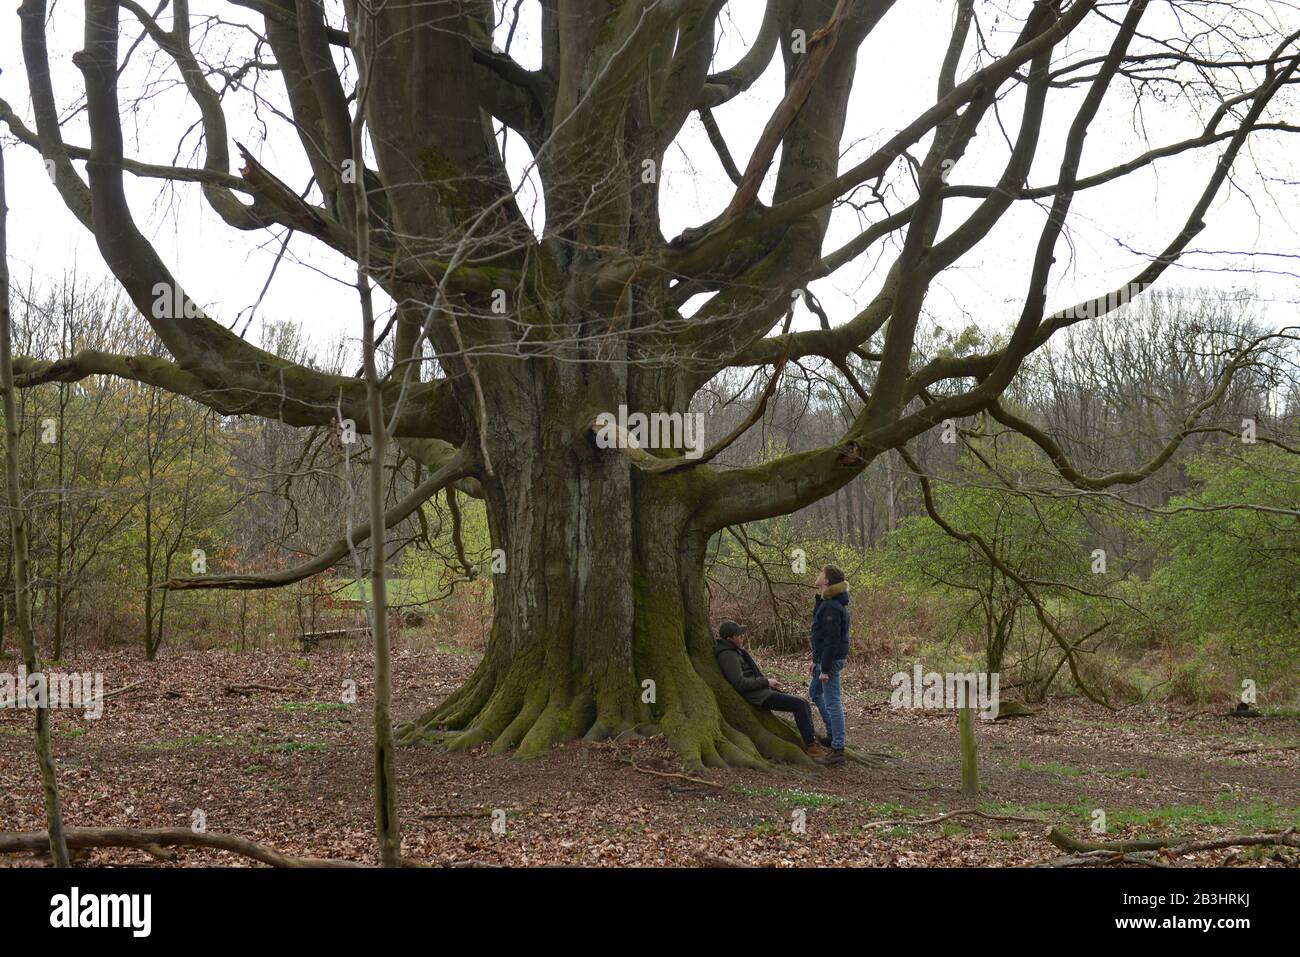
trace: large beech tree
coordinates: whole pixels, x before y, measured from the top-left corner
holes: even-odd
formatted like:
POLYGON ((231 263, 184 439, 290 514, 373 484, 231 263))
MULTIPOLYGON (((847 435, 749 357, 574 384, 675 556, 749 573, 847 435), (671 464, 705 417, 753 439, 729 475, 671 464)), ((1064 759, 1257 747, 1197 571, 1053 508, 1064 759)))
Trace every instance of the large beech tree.
MULTIPOLYGON (((1119 289, 1155 284, 1188 248, 1251 142, 1292 132, 1283 105, 1293 101, 1300 42, 1265 16, 1199 0, 1043 0, 991 6, 956 0, 931 104, 854 162, 844 161, 846 119, 861 47, 907 31, 910 4, 886 0, 766 0, 760 28, 738 62, 714 62, 728 13, 726 0, 541 0, 536 70, 510 55, 520 3, 485 0, 230 0, 252 21, 245 64, 210 66, 199 38, 230 5, 85 0, 85 43, 73 58, 80 74, 51 75, 46 0, 24 0, 20 14, 30 113, 0 102, 11 132, 43 155, 63 202, 94 236, 109 268, 152 325, 171 358, 83 351, 57 362, 15 361, 20 386, 106 374, 150 382, 231 415, 262 415, 309 427, 353 419, 361 432, 385 432, 428 469, 428 478, 385 516, 395 524, 448 484, 485 500, 493 544, 504 552, 488 649, 470 681, 398 732, 403 741, 442 731, 447 745, 536 753, 563 739, 597 739, 657 725, 689 764, 717 766, 804 760, 791 728, 747 706, 714 665, 702 569, 707 541, 721 528, 792 512, 840 489, 878 456, 947 421, 983 412, 1034 440, 1072 485, 1094 490, 1136 482, 1166 462, 1251 352, 1225 359, 1219 384, 1154 461, 1132 472, 1092 477, 1075 470, 1055 439, 998 402, 1025 358, 1073 322, 1104 316, 1126 298, 1108 286, 1072 307, 1049 312, 1046 293, 1075 198, 1182 153, 1204 159, 1179 221, 1149 226, 1156 252, 1119 289), (125 176, 191 183, 232 230, 293 230, 354 260, 395 305, 383 338, 394 359, 382 382, 382 422, 370 412, 365 379, 321 374, 255 348, 197 305, 140 230, 123 185, 125 176), (770 383, 788 362, 824 360, 847 375, 861 406, 839 442, 744 469, 714 462, 724 438, 693 459, 673 450, 603 447, 592 426, 601 412, 686 413, 699 389, 728 368, 748 367, 770 383), (1033 201, 1042 209, 1037 234, 1024 235, 1021 290, 1004 344, 986 354, 918 360, 914 342, 929 290, 1014 208, 1033 201), (203 136, 202 166, 157 165, 124 154, 119 68, 141 43, 168 59, 193 103, 203 136), (662 234, 659 170, 696 114, 704 130, 734 188, 721 214, 672 238, 662 234), (300 182, 232 141, 224 101, 251 73, 280 86, 277 152, 296 143, 312 173, 300 182), (1196 135, 1121 153, 1122 138, 1087 137, 1107 97, 1178 89, 1161 107, 1201 117, 1196 135), (789 318, 797 292, 866 255, 893 255, 853 315, 824 316, 820 328, 793 330, 789 318), (785 84, 748 157, 732 155, 713 112, 741 101, 778 56, 785 84), (962 159, 975 140, 1006 157, 995 183, 961 181, 962 159), (502 133, 532 154, 525 178, 544 203, 524 204, 502 157, 502 133), (862 232, 844 243, 827 242, 833 209, 851 201, 866 211, 862 232), (60 123, 83 96, 89 142, 71 142, 60 123), (1049 175, 1030 185, 1041 143, 1056 129, 1049 175)), ((172 587, 271 588, 329 568, 348 553, 342 541, 301 567, 275 575, 174 580, 172 587)))

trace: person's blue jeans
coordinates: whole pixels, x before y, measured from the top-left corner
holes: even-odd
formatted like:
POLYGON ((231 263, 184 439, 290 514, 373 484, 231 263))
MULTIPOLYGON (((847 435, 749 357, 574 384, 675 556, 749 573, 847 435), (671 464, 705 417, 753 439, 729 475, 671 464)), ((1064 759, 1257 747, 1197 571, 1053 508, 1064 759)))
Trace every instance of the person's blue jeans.
POLYGON ((840 675, 847 662, 847 658, 836 660, 828 672, 828 679, 824 682, 820 680, 820 667, 815 664, 810 685, 810 697, 816 705, 831 738, 831 748, 843 750, 845 743, 846 722, 841 693, 840 675))

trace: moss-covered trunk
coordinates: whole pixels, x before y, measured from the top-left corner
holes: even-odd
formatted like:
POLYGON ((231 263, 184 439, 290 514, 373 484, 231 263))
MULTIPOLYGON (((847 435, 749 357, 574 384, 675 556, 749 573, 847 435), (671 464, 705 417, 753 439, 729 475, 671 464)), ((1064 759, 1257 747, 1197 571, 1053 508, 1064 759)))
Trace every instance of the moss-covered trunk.
POLYGON ((714 660, 703 577, 705 534, 693 528, 690 474, 647 475, 634 470, 620 451, 598 448, 586 426, 595 411, 617 408, 628 392, 613 372, 579 364, 515 364, 515 399, 487 392, 498 411, 487 420, 493 475, 482 481, 493 546, 503 552, 504 567, 494 572, 494 623, 484 658, 470 680, 442 703, 399 730, 399 741, 410 742, 435 733, 454 750, 491 742, 493 752, 516 749, 520 756, 535 755, 558 742, 580 738, 599 740, 634 731, 662 731, 690 766, 757 765, 770 758, 802 760, 792 728, 750 707, 724 682, 714 660), (589 411, 574 415, 574 394, 590 396, 589 411))

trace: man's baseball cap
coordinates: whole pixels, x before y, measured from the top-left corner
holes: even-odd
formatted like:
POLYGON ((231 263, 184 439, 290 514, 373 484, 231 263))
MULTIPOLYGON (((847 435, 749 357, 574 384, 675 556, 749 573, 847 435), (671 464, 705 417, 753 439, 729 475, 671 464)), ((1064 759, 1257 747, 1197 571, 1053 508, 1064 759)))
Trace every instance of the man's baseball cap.
POLYGON ((724 639, 729 639, 738 635, 746 633, 748 630, 747 626, 742 625, 732 620, 723 620, 719 627, 719 636, 724 639))

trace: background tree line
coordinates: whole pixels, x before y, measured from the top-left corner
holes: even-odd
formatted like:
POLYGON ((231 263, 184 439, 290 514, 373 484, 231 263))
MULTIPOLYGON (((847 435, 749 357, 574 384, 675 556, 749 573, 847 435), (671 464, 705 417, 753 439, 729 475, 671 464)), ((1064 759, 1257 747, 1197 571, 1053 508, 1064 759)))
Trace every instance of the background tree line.
MULTIPOLYGON (((1170 462, 1118 495, 1065 486, 1043 449, 990 415, 958 420, 876 460, 844 488, 791 516, 725 529, 710 544, 709 581, 713 612, 747 618, 780 651, 803 647, 809 575, 798 570, 835 560, 855 585, 859 639, 882 657, 912 653, 1005 672, 1003 684, 1033 700, 1064 687, 1111 703, 1155 692, 1191 700, 1230 691, 1246 673, 1289 695, 1300 642, 1300 463, 1295 338, 1266 334, 1250 297, 1177 289, 1140 297, 1120 319, 1080 323, 1027 361, 1002 406, 1052 439, 1082 473, 1101 476, 1150 462, 1216 389, 1235 349, 1261 339, 1254 362, 1236 371, 1170 462)), ((137 645, 152 659, 166 641, 241 649, 295 636, 346 616, 370 563, 366 544, 354 549, 327 574, 281 589, 236 592, 172 591, 157 586, 204 563, 211 572, 267 572, 297 564, 365 519, 366 438, 337 425, 305 431, 258 418, 219 415, 194 401, 139 382, 96 376, 21 389, 22 461, 30 485, 36 633, 55 659, 85 643, 137 645)), ((429 621, 434 639, 479 642, 489 626, 492 549, 482 503, 449 490, 417 509, 389 540, 398 620, 429 621)), ((767 397, 762 422, 723 453, 723 464, 740 467, 827 444, 843 433, 857 394, 872 388, 869 353, 837 367, 823 360, 789 362, 767 397)), ((16 293, 16 351, 39 361, 107 347, 142 357, 159 354, 147 323, 106 288, 69 276, 47 288, 30 282, 16 293)), ((726 434, 744 420, 767 386, 734 369, 716 378, 697 403, 711 437, 726 434)), ((357 363, 355 346, 341 339, 319 356, 296 325, 269 321, 261 329, 267 349, 312 368, 339 374, 357 363)), ((931 326, 914 361, 995 349, 999 338, 972 326, 957 331, 931 326)), ((423 466, 395 448, 387 454, 387 500, 397 502, 422 480, 423 466)), ((13 587, 6 558, 4 620, 8 626, 13 587)), ((810 296, 799 309, 821 310, 810 296)))
MULTIPOLYGON (((193 574, 272 570, 297 563, 366 518, 363 480, 370 451, 366 439, 342 427, 304 431, 272 421, 217 414, 196 402, 150 385, 109 376, 90 376, 74 382, 49 382, 19 390, 22 469, 31 517, 34 614, 37 635, 55 660, 85 643, 140 646, 151 660, 167 640, 241 648, 304 631, 328 604, 358 605, 354 578, 369 567, 369 548, 362 543, 333 574, 280 590, 223 594, 162 588, 169 579, 193 574)), ((95 286, 70 275, 46 288, 32 282, 15 291, 15 349, 31 362, 60 360, 84 350, 121 351, 145 361, 162 353, 146 321, 107 286, 95 286)), ((481 514, 468 516, 466 536, 480 546, 476 562, 455 544, 461 511, 444 496, 405 521, 389 544, 393 556, 407 554, 414 578, 429 585, 398 596, 401 602, 425 606, 459 581, 477 577, 476 563, 490 558, 481 514)), ((278 354, 335 373, 354 358, 341 340, 327 357, 317 357, 297 325, 269 322, 261 332, 278 354)), ((397 450, 389 456, 387 497, 396 502, 418 484, 423 467, 397 450)), ((0 650, 12 622, 13 588, 6 529, 0 612, 0 650)))
MULTIPOLYGON (((793 516, 727 530, 713 541, 711 582, 715 603, 752 618, 779 648, 803 647, 810 591, 794 560, 804 555, 809 569, 832 559, 849 571, 857 594, 857 628, 881 658, 894 652, 1005 672, 1002 685, 1037 701, 1055 686, 1110 702, 1130 702, 1151 694, 1190 700, 1234 693, 1243 677, 1271 682, 1273 694, 1295 695, 1294 665, 1300 649, 1300 409, 1294 329, 1271 333, 1250 296, 1177 288, 1150 292, 1129 304, 1123 316, 1076 325, 1029 359, 1001 403, 1019 428, 1012 429, 991 414, 956 421, 876 459, 855 481, 793 516), (1020 433, 1028 423, 1086 477, 1143 469, 1184 429, 1182 447, 1142 482, 1117 492, 1080 490, 1062 481, 1047 450, 1020 433), (1228 378, 1231 357, 1247 346, 1259 350, 1228 378)), ((869 343, 859 361, 790 367, 767 405, 767 420, 726 453, 733 465, 819 446, 841 433, 855 393, 871 390, 869 343)), ((996 349, 1000 341, 974 326, 954 331, 932 326, 913 362, 996 349)), ((736 377, 711 396, 722 434, 738 395, 757 387, 736 377)))

